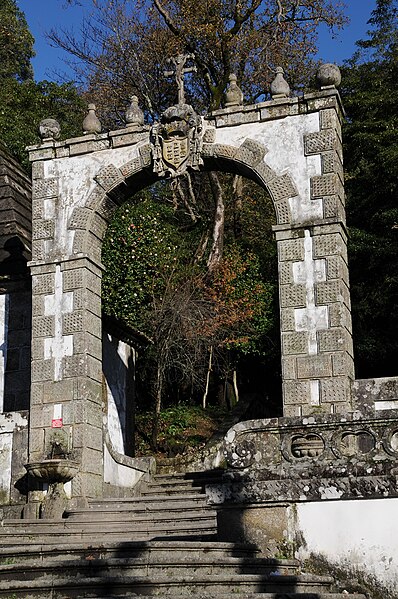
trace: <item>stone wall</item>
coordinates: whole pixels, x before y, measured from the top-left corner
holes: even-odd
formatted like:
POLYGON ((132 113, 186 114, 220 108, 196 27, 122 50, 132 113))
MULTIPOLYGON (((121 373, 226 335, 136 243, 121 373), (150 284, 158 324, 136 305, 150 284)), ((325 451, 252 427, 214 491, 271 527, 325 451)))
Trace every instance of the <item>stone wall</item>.
POLYGON ((26 474, 24 467, 28 460, 28 412, 30 404, 31 346, 31 281, 27 263, 30 258, 31 238, 31 181, 18 163, 10 156, 4 146, 0 144, 0 506, 1 517, 20 517, 27 493, 26 474))
POLYGON ((18 163, 8 153, 0 144, 0 411, 10 412, 29 409, 30 397, 31 287, 27 262, 30 258, 31 238, 31 185, 30 180, 18 163))
MULTIPOLYGON (((374 393, 372 413, 368 402, 365 413, 357 411, 341 415, 321 415, 296 418, 279 418, 241 422, 230 429, 224 439, 222 450, 226 467, 221 484, 209 484, 205 489, 210 503, 217 509, 220 535, 223 541, 255 543, 269 557, 297 557, 302 560, 310 560, 311 567, 325 566, 326 572, 335 567, 337 575, 349 582, 358 577, 381 596, 396 597, 398 548, 395 512, 398 504, 398 411, 374 409, 379 400, 385 402, 380 394, 374 393)), ((390 382, 373 380, 359 384, 370 396, 377 386, 379 393, 383 386, 391 392, 396 380, 390 382)))
POLYGON ((26 262, 30 259, 32 226, 31 221, 31 183, 30 179, 18 163, 10 155, 0 141, 0 274, 27 274, 26 262))
POLYGON ((6 517, 21 517, 22 508, 26 501, 27 490, 26 479, 26 473, 24 466, 28 460, 28 416, 27 412, 16 412, 12 413, 4 413, 0 414, 0 507, 0 519, 6 517))

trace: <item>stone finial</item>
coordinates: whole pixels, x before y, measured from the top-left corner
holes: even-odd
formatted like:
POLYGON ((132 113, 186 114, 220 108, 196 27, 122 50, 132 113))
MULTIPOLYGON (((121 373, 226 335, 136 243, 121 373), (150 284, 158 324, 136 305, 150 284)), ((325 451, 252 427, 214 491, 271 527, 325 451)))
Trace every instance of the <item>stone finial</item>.
POLYGON ((136 125, 141 126, 144 124, 144 114, 138 104, 138 98, 136 95, 132 95, 130 99, 131 104, 126 111, 125 115, 127 126, 132 126, 136 125))
POLYGON ((341 75, 339 67, 337 65, 329 63, 325 63, 320 66, 317 71, 316 76, 317 81, 321 89, 334 87, 338 87, 341 82, 341 75))
POLYGON ((290 87, 284 77, 284 71, 282 67, 276 67, 275 71, 276 75, 270 86, 271 95, 273 99, 286 98, 290 96, 290 87))
POLYGON ((47 118, 42 120, 39 125, 39 130, 40 136, 44 142, 44 140, 55 140, 59 139, 61 130, 60 125, 56 120, 51 118, 47 118))
POLYGON ((96 107, 94 104, 88 104, 88 113, 83 122, 83 129, 84 133, 100 133, 102 128, 99 120, 95 113, 96 107))
POLYGON ((225 107, 238 106, 243 104, 243 94, 241 90, 237 84, 237 79, 236 75, 231 73, 229 77, 229 83, 225 95, 225 107))

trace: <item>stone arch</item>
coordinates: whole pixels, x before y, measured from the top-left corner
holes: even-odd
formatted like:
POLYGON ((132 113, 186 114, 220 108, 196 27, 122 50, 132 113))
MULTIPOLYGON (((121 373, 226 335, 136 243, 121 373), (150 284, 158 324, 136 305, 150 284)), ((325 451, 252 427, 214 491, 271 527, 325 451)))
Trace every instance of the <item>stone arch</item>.
MULTIPOLYGON (((133 184, 138 190, 155 182, 159 179, 150 171, 151 161, 150 145, 146 144, 139 149, 139 156, 118 168, 112 164, 102 167, 95 176, 96 186, 87 198, 85 206, 75 208, 69 223, 69 229, 74 232, 73 254, 83 254, 89 256, 96 262, 100 262, 102 240, 113 212, 124 200, 133 184)), ((278 225, 290 225, 292 218, 288 199, 298 195, 290 174, 277 175, 275 171, 264 162, 264 157, 268 150, 261 144, 248 138, 238 147, 222 144, 204 143, 202 153, 204 164, 204 170, 218 170, 241 174, 255 181, 268 192, 272 200, 278 225)))
MULTIPOLYGON (((277 224, 274 230, 277 246, 281 345, 283 416, 304 416, 320 413, 339 413, 351 408, 351 385, 354 378, 352 347, 341 151, 341 109, 336 93, 329 89, 319 95, 267 103, 249 107, 218 111, 206 119, 201 150, 202 168, 240 174, 256 182, 269 193, 275 210, 277 224)), ((104 470, 102 395, 103 391, 101 305, 101 245, 112 213, 130 194, 160 180, 154 172, 148 127, 127 129, 58 142, 48 141, 30 151, 33 168, 33 258, 31 264, 33 313, 32 336, 32 374, 29 460, 36 461, 42 459, 52 438, 52 420, 61 417, 70 430, 71 447, 81 462, 81 471, 72 482, 72 497, 101 496, 104 470)))

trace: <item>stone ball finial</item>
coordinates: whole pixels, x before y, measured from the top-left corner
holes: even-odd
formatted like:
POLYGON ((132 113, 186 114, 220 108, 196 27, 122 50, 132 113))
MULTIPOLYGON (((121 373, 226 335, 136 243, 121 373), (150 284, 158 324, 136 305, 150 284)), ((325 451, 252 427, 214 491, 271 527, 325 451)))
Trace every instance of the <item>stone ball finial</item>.
POLYGON ((273 99, 281 98, 285 98, 290 96, 290 87, 284 77, 284 71, 282 67, 276 67, 275 72, 276 74, 274 79, 271 83, 270 87, 271 95, 273 99))
POLYGON ((83 122, 83 129, 84 133, 100 133, 102 128, 101 124, 95 112, 96 108, 95 104, 88 104, 88 113, 83 122))
POLYGON ((59 139, 61 130, 60 125, 55 119, 51 118, 47 118, 42 120, 39 125, 39 130, 40 136, 42 140, 49 139, 55 140, 59 139))
POLYGON ((237 77, 235 74, 231 73, 229 77, 229 83, 225 95, 225 107, 238 106, 243 104, 243 94, 241 90, 237 84, 237 77))
POLYGON ((142 126, 144 123, 144 114, 138 104, 138 98, 135 94, 130 97, 130 105, 126 111, 125 115, 127 126, 131 126, 135 125, 142 126))
POLYGON ((316 75, 317 81, 321 89, 329 87, 338 87, 341 82, 341 75, 339 67, 337 65, 329 63, 325 63, 320 66, 317 71, 316 75))

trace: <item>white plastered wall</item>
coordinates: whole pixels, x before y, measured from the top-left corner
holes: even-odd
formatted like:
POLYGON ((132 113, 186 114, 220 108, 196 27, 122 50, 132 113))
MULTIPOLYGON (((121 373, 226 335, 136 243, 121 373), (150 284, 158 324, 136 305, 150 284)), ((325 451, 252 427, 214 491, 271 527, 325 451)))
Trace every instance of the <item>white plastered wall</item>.
POLYGON ((27 418, 23 417, 20 413, 15 412, 11 414, 0 414, 0 503, 5 505, 8 503, 10 496, 12 459, 13 441, 13 435, 16 428, 25 428, 28 424, 27 418))
POLYGON ((370 578, 374 579, 392 591, 398 592, 398 498, 386 499, 348 500, 303 503, 297 504, 297 526, 302 535, 306 545, 299 550, 297 558, 306 559, 311 553, 325 557, 328 561, 347 570, 348 574, 355 575, 355 571, 360 571, 370 578))
POLYGON ((107 391, 107 426, 110 440, 114 449, 121 454, 125 454, 125 441, 127 421, 127 402, 129 399, 127 396, 129 380, 134 374, 129 371, 134 361, 134 349, 122 341, 114 338, 108 334, 103 334, 103 367, 105 376, 107 391))
POLYGON ((321 162, 320 155, 305 156, 304 145, 304 138, 307 134, 319 132, 320 128, 318 112, 305 115, 298 115, 261 123, 255 123, 217 129, 216 136, 216 143, 238 147, 247 139, 251 139, 263 145, 268 150, 263 161, 279 176, 287 173, 291 176, 298 193, 298 197, 289 199, 293 222, 302 222, 312 218, 323 218, 322 200, 310 200, 310 178, 321 174, 321 162))
MULTIPOLYGON (((321 163, 319 155, 305 157, 304 146, 304 135, 320 131, 318 112, 305 115, 288 116, 282 119, 219 128, 216 132, 216 143, 238 147, 247 139, 251 139, 265 146, 267 150, 265 161, 278 176, 289 172, 299 195, 290 202, 294 222, 301 222, 310 218, 322 218, 322 200, 310 200, 310 177, 321 174, 321 163)), ((101 169, 110 164, 119 167, 138 156, 140 146, 145 145, 146 141, 136 145, 100 151, 73 157, 55 159, 44 162, 45 178, 56 178, 59 183, 58 198, 45 200, 44 207, 44 219, 51 219, 55 218, 55 241, 48 241, 50 253, 68 255, 72 254, 73 232, 67 230, 67 225, 75 207, 83 206, 96 184, 94 178, 101 169)))

